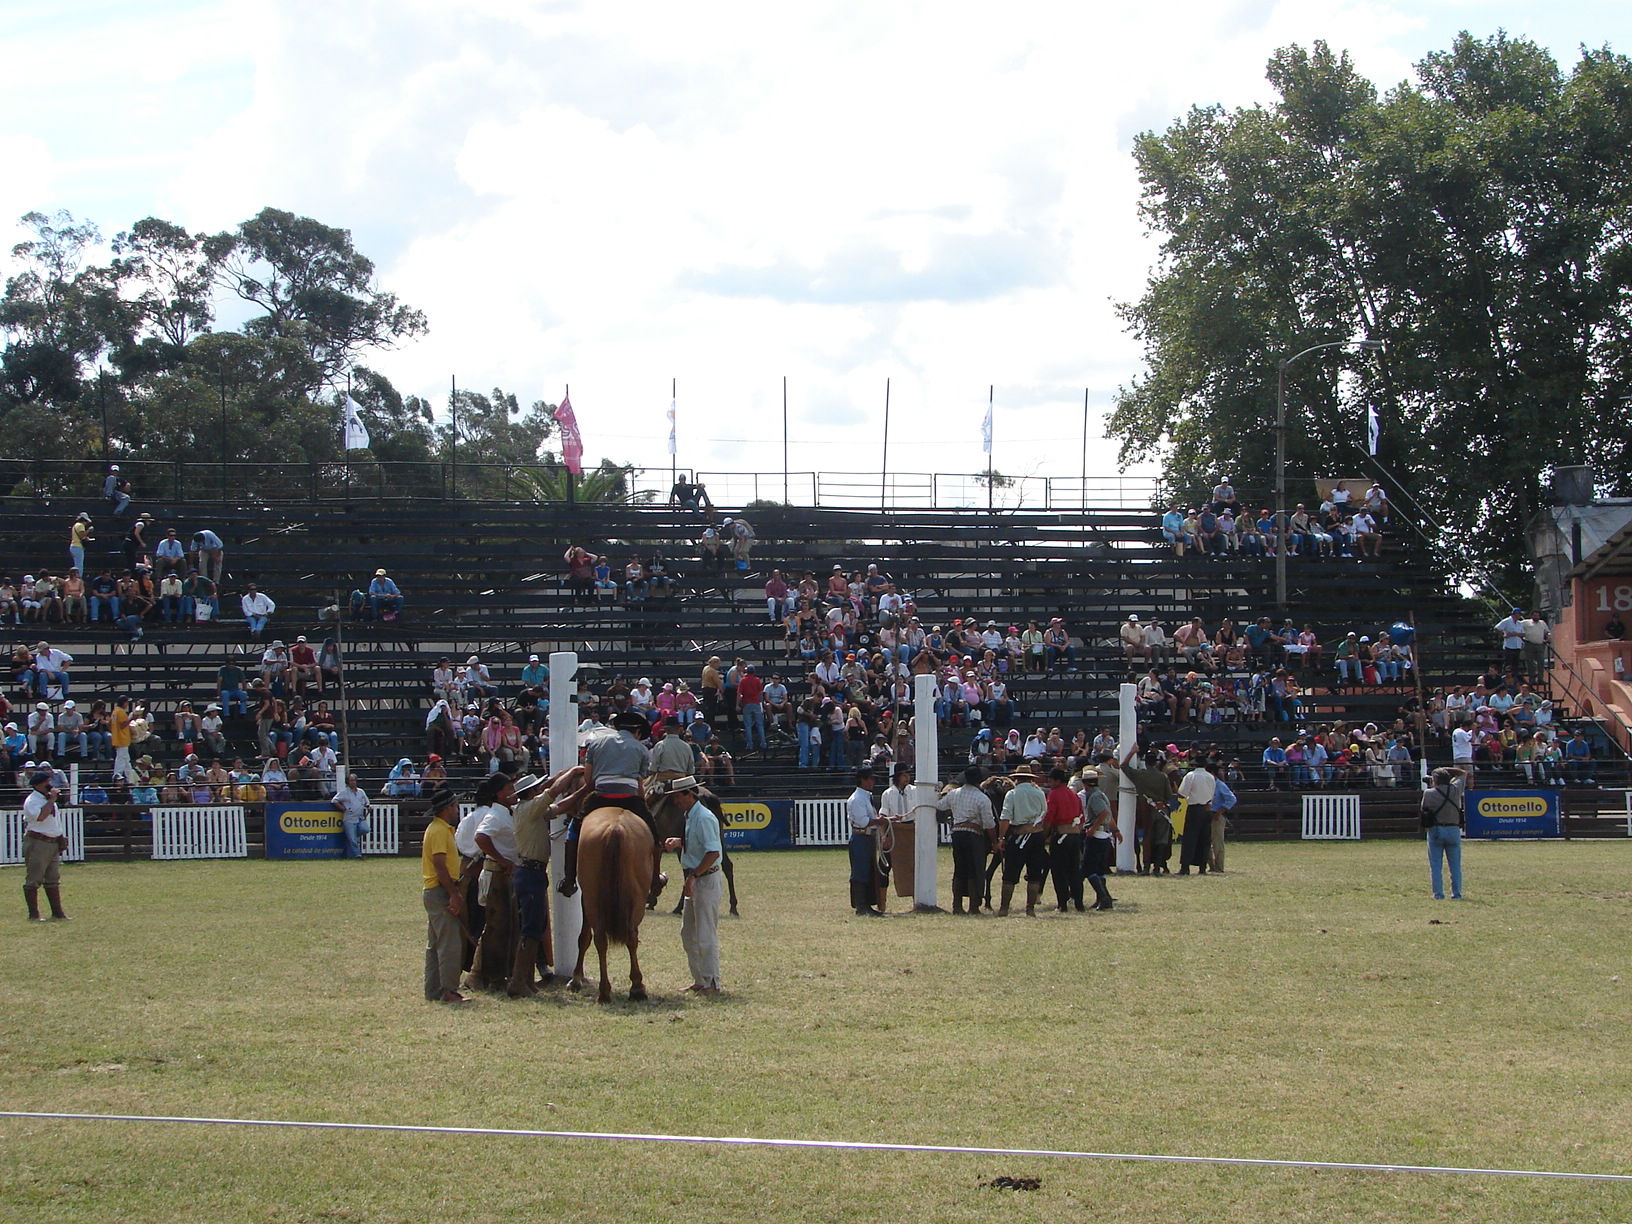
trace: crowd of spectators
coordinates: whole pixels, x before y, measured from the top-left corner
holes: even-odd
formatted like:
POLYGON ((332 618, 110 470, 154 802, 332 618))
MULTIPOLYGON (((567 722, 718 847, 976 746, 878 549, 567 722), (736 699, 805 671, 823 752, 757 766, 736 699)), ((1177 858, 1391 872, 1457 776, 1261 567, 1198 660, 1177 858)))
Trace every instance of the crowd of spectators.
POLYGON ((1338 481, 1312 512, 1306 503, 1297 503, 1291 512, 1262 508, 1255 512, 1245 507, 1228 476, 1221 476, 1209 500, 1190 505, 1172 501, 1160 521, 1162 537, 1178 555, 1274 557, 1279 551, 1284 533, 1287 556, 1361 559, 1380 556, 1385 529, 1392 526, 1392 512, 1387 495, 1380 483, 1372 483, 1361 496, 1355 496, 1344 481, 1338 481))

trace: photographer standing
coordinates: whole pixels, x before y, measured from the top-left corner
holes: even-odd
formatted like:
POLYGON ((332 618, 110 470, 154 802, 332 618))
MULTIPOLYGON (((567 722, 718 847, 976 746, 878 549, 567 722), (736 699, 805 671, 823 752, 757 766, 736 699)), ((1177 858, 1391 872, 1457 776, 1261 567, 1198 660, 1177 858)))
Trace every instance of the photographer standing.
POLYGON ((58 791, 50 771, 32 774, 30 781, 31 790, 23 804, 25 835, 24 851, 26 874, 24 890, 30 921, 44 921, 38 909, 38 890, 44 885, 53 920, 67 920, 69 916, 63 911, 60 892, 60 864, 62 852, 67 848, 66 828, 57 810, 58 791))
POLYGON ((1465 792, 1467 773, 1460 768, 1439 768, 1432 775, 1433 787, 1425 792, 1421 804, 1421 820, 1426 833, 1432 891, 1435 899, 1444 899, 1442 858, 1449 861, 1452 899, 1462 899, 1461 845, 1465 818, 1465 792))

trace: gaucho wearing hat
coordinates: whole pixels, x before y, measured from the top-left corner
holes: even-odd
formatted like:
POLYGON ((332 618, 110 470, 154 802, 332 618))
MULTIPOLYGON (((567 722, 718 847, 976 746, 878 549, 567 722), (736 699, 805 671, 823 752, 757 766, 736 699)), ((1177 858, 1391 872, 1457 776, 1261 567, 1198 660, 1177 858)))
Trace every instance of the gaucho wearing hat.
POLYGON ((569 897, 576 892, 578 833, 582 818, 599 807, 618 807, 639 815, 652 831, 653 841, 651 898, 655 900, 668 880, 660 870, 661 850, 652 817, 642 796, 642 780, 650 771, 650 753, 644 741, 651 727, 644 715, 626 710, 613 715, 609 727, 594 727, 580 734, 580 742, 584 745, 591 795, 568 825, 565 866, 558 891, 569 897))

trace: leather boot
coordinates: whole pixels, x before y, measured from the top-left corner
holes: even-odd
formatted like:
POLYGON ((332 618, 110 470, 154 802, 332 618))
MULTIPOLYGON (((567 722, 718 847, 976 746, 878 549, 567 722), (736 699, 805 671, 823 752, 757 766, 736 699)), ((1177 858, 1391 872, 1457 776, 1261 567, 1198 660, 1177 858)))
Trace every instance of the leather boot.
POLYGON ((45 890, 51 913, 52 920, 69 920, 69 916, 63 910, 59 885, 46 885, 45 890))
POLYGON ((1005 917, 1009 914, 1010 903, 1016 885, 1006 882, 1002 884, 1000 906, 998 910, 998 916, 1005 917))
POLYGON ((852 908, 856 916, 867 916, 869 909, 866 899, 866 893, 867 885, 854 881, 850 881, 850 897, 852 908))
POLYGON ((38 922, 43 921, 38 907, 38 887, 24 886, 23 890, 28 911, 28 916, 30 921, 38 922))
POLYGON ((569 897, 575 894, 577 890, 576 874, 577 870, 578 848, 576 839, 568 839, 565 844, 565 856, 562 877, 557 889, 561 895, 569 897))
POLYGON ((1042 892, 1042 885, 1028 882, 1026 897, 1026 915, 1036 917, 1036 906, 1042 892))
POLYGON ((534 968, 538 957, 539 941, 531 938, 523 938, 518 941, 512 973, 507 985, 507 993, 511 998, 535 995, 539 992, 534 982, 534 968))
POLYGON ((1094 877, 1091 882, 1098 901, 1093 909, 1108 911, 1113 908, 1114 900, 1109 893, 1102 877, 1094 877))
POLYGON ((953 905, 952 912, 955 914, 962 914, 965 912, 964 907, 964 896, 963 892, 955 890, 953 894, 953 905))

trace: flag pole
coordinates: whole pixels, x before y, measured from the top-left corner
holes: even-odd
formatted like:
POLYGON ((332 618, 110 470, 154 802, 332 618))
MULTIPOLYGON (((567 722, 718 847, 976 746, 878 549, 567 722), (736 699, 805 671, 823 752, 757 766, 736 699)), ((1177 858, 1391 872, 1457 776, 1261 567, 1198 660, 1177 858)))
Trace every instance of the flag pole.
POLYGON ((788 423, 788 403, 787 376, 784 374, 782 381, 782 404, 784 479, 784 504, 789 504, 789 470, 788 423))
POLYGON ((881 507, 881 524, 887 514, 887 489, 890 395, 890 378, 886 377, 883 426, 883 448, 881 464, 881 483, 880 487, 881 507))
MULTIPOLYGON (((993 486, 993 444, 989 441, 987 446, 988 462, 988 512, 990 516, 994 509, 993 486)), ((992 420, 994 413, 994 401, 995 385, 989 385, 988 420, 992 420)), ((993 431, 995 435, 995 421, 993 421, 993 431)))
MULTIPOLYGON (((569 505, 575 504, 576 498, 576 477, 569 467, 567 473, 567 500, 569 505)), ((570 401, 570 384, 564 384, 564 391, 563 400, 570 401)))
POLYGON ((450 476, 449 483, 450 499, 457 499, 457 393, 456 376, 450 374, 450 476))
POLYGON ((677 426, 674 414, 677 410, 677 378, 671 378, 671 424, 670 443, 671 465, 671 489, 677 481, 676 430, 677 426))

